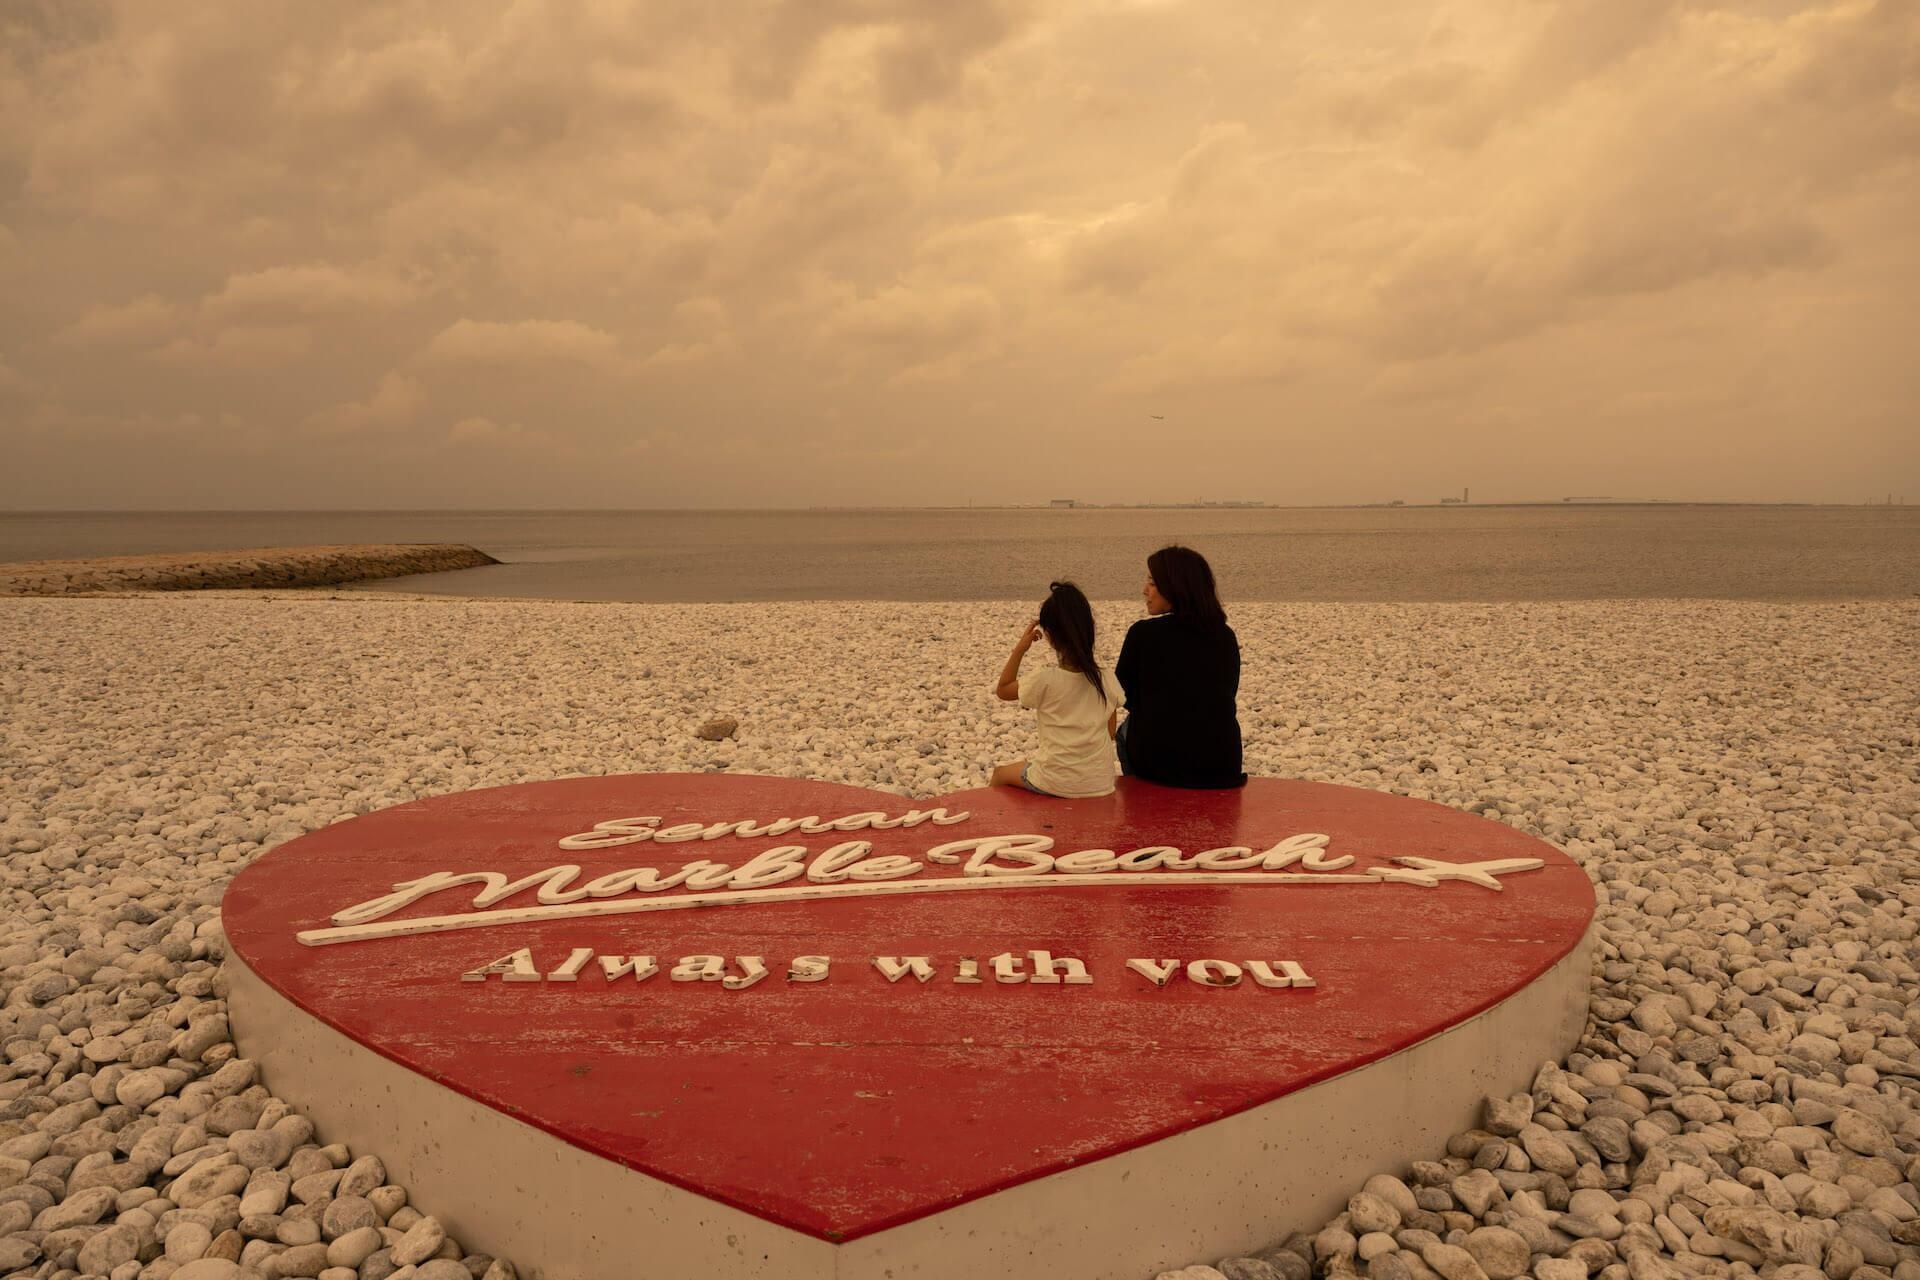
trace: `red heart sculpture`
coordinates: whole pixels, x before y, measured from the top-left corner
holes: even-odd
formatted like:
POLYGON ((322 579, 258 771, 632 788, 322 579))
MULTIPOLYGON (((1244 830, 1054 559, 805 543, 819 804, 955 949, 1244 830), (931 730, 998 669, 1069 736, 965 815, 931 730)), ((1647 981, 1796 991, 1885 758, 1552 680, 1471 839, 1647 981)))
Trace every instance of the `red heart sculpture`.
POLYGON ((822 1239, 843 1241, 1214 1120, 1393 1053, 1494 1005, 1543 973, 1580 941, 1595 904, 1585 873, 1557 850, 1508 827, 1435 804, 1326 784, 1255 779, 1243 792, 1189 792, 1127 781, 1111 798, 1065 802, 1001 788, 914 802, 849 786, 765 777, 703 774, 580 778, 440 796, 334 825, 265 854, 233 880, 222 910, 233 951, 277 991, 345 1035, 437 1082, 606 1158, 822 1239), (445 888, 381 913, 376 900, 430 872, 498 872, 507 882, 568 863, 582 867, 541 904, 530 886, 476 908, 477 883, 445 888), (934 811, 965 821, 702 838, 711 825, 934 811), (671 970, 686 956, 727 956, 726 980, 672 981, 671 970), (945 843, 1012 835, 1046 836, 1005 847, 927 853, 945 843), (655 975, 609 974, 600 957, 653 957, 655 975), (1069 980, 1080 960, 1092 982, 1031 980, 1038 950, 1069 980), (698 861, 694 882, 649 889, 636 868, 671 877, 698 861), (1017 958, 1024 982, 996 981, 991 957, 1017 958), (525 948, 526 958, 465 982, 461 977, 525 948), (961 957, 974 957, 981 982, 955 981, 961 957), (923 984, 905 965, 928 956, 935 975, 923 984), (830 957, 826 978, 814 977, 800 957, 830 957), (760 980, 733 957, 762 957, 760 980), (891 982, 872 957, 897 959, 891 982))

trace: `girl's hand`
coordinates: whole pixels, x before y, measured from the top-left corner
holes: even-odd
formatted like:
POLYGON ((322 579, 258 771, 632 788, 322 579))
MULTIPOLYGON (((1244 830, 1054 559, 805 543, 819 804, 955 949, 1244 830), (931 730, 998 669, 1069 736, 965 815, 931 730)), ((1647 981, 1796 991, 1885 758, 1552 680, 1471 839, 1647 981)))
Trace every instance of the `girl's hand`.
POLYGON ((996 687, 996 694, 1002 701, 1015 702, 1019 696, 1019 672, 1025 653, 1043 634, 1036 620, 1026 625, 1002 669, 996 687))

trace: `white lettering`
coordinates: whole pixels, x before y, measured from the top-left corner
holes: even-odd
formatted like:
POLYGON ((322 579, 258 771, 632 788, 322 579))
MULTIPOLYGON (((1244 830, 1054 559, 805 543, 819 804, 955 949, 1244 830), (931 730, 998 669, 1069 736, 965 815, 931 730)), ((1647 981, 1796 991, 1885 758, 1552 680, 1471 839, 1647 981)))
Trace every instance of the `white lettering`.
POLYGON ((779 818, 763 823, 753 819, 724 821, 704 824, 683 824, 659 830, 660 815, 616 818, 597 823, 588 831, 560 838, 558 847, 568 850, 590 850, 610 848, 649 840, 667 844, 696 839, 708 841, 725 837, 752 838, 783 835, 795 831, 818 835, 833 831, 884 830, 916 826, 930 821, 936 825, 949 825, 968 820, 970 813, 950 814, 944 807, 927 810, 910 810, 894 819, 879 811, 864 811, 825 821, 817 815, 779 818))
POLYGON ((730 876, 727 883, 736 888, 762 888, 787 881, 806 874, 804 862, 807 851, 803 846, 788 845, 775 847, 761 852, 730 876))
POLYGON ((1158 867, 1173 869, 1188 869, 1193 863, 1182 857, 1179 849, 1168 846, 1146 846, 1121 855, 1116 860, 1117 868, 1126 871, 1143 871, 1158 867))
POLYGON ((958 862, 960 853, 972 852, 961 873, 966 876, 999 876, 1043 874, 1051 869, 1054 860, 1045 853, 1054 846, 1051 837, 1032 834, 1016 834, 950 842, 937 846, 926 854, 929 860, 949 864, 958 862), (995 866, 995 859, 1002 857, 1012 860, 1013 866, 995 866))
POLYGON ((611 982, 629 974, 637 981, 643 981, 655 975, 659 970, 653 956, 647 955, 629 956, 603 954, 597 959, 606 981, 611 982))
POLYGON ((936 826, 952 825, 966 820, 971 815, 965 811, 950 816, 944 807, 937 807, 929 810, 909 810, 899 821, 899 827, 910 828, 930 820, 936 826))
POLYGON ((1131 958, 1126 961, 1126 967, 1144 977, 1158 988, 1164 988, 1179 967, 1178 959, 1156 960, 1141 958, 1131 958))
POLYGON ((723 987, 729 990, 740 990, 749 988, 765 978, 768 973, 763 957, 755 955, 735 957, 742 971, 741 977, 725 976, 721 979, 723 987))
POLYGON ((1303 833, 1287 837, 1274 845, 1266 851, 1260 864, 1263 870, 1282 870, 1305 856, 1308 852, 1322 848, 1330 841, 1327 835, 1315 833, 1303 833))
POLYGON ((1084 962, 1074 957, 1054 957, 1049 951, 1035 950, 1029 953, 1032 970, 1031 983, 1039 984, 1089 985, 1093 981, 1084 962))
POLYGON ((889 855, 867 860, 852 867, 848 873, 853 880, 865 882, 896 879, 915 874, 922 869, 922 864, 908 857, 896 855, 889 855))
POLYGON ((697 890, 714 889, 729 885, 734 871, 729 865, 705 860, 693 860, 682 869, 686 872, 686 884, 688 888, 697 890))
MULTIPOLYGON (((1232 988, 1249 975, 1259 987, 1270 989, 1311 989, 1318 985, 1297 960, 1246 959, 1243 963, 1203 957, 1184 964, 1185 976, 1194 984, 1214 988, 1232 988)), ((1046 949, 1031 949, 1023 955, 1006 951, 987 960, 994 982, 1011 985, 1093 985, 1089 964, 1077 957, 1057 955, 1046 949)), ((682 956, 669 973, 672 982, 716 982, 729 992, 748 989, 764 981, 772 971, 763 955, 723 956, 702 954, 682 956)), ((527 946, 459 975, 463 982, 483 982, 496 975, 506 982, 540 982, 543 978, 527 946)), ((938 976, 938 960, 928 955, 873 955, 870 963, 892 986, 911 976, 913 985, 926 985, 938 976)), ((598 954, 598 968, 608 984, 627 977, 642 983, 661 972, 653 955, 598 954)), ((1125 967, 1163 990, 1182 969, 1181 960, 1136 957, 1125 960, 1125 967)), ((814 983, 828 979, 832 959, 821 954, 793 957, 785 972, 788 983, 814 983)), ((544 975, 545 982, 576 982, 597 955, 592 947, 570 947, 564 961, 544 975)), ((982 985, 982 961, 970 955, 958 957, 953 982, 968 985, 982 985)))
POLYGON ((683 956, 670 973, 670 979, 675 982, 708 981, 721 981, 726 975, 726 961, 724 957, 713 955, 683 956))
POLYGON ((491 974, 500 974, 505 982, 537 982, 542 978, 534 965, 529 948, 521 948, 488 964, 461 974, 461 981, 482 982, 491 974))
POLYGON ((654 835, 652 828, 662 820, 657 815, 614 819, 598 823, 588 832, 567 836, 558 842, 560 848, 570 850, 583 850, 608 848, 651 839, 654 835))
POLYGON ((583 886, 591 898, 615 897, 632 892, 652 893, 677 886, 685 882, 690 869, 684 868, 665 876, 656 868, 646 867, 613 872, 596 878, 583 886))
POLYGON ((824 884, 839 883, 848 880, 850 873, 847 869, 858 863, 870 853, 872 848, 871 841, 851 841, 834 845, 825 850, 813 860, 807 872, 807 877, 811 882, 824 884))
POLYGON ((511 882, 504 874, 490 871, 463 873, 435 872, 417 879, 396 884, 390 893, 347 908, 331 917, 336 925, 359 924, 388 914, 439 890, 469 884, 479 884, 485 887, 473 897, 474 906, 483 908, 538 884, 537 900, 546 904, 560 904, 575 901, 587 895, 587 889, 566 890, 562 887, 581 872, 579 865, 562 865, 538 871, 511 882))
POLYGON ((897 983, 901 977, 910 973, 923 985, 934 976, 929 957, 913 956, 902 957, 877 955, 872 958, 872 963, 890 983, 897 983))
POLYGON ((1086 874, 1110 871, 1119 863, 1115 851, 1108 849, 1087 849, 1060 855, 1053 860, 1053 871, 1070 874, 1086 874))
POLYGON ((704 841, 716 839, 728 835, 745 838, 753 838, 768 834, 767 829, 759 826, 750 820, 744 821, 714 823, 704 828, 699 838, 704 841))
POLYGON ((550 982, 577 982, 579 972, 594 955, 594 951, 591 947, 573 948, 566 960, 557 968, 546 975, 546 980, 550 982))
POLYGON ((1195 856, 1194 863, 1197 869, 1213 871, 1231 871, 1244 870, 1260 865, 1263 855, 1255 853, 1251 848, 1234 846, 1206 850, 1195 856))
POLYGON ((1229 961, 1214 959, 1201 959, 1189 963, 1186 970, 1189 980, 1200 985, 1214 987, 1230 987, 1238 984, 1242 976, 1241 967, 1229 961))
MULTIPOLYGON (((498 925, 706 906, 985 889, 1066 888, 1094 883, 1120 885, 1184 883, 1241 886, 1293 884, 1415 885, 1429 888, 1454 879, 1501 892, 1503 876, 1540 869, 1541 859, 1506 859, 1458 863, 1408 855, 1394 856, 1394 864, 1339 874, 1355 862, 1353 855, 1329 856, 1326 834, 1305 833, 1287 837, 1259 854, 1244 846, 1223 846, 1187 856, 1174 846, 1146 845, 1121 854, 1108 849, 1085 849, 1052 855, 1053 838, 1031 832, 971 838, 937 845, 923 855, 927 861, 960 867, 959 875, 900 884, 926 870, 924 863, 904 854, 872 855, 872 841, 844 841, 810 857, 805 845, 784 845, 762 850, 741 865, 696 858, 670 871, 648 866, 601 872, 583 881, 579 864, 559 864, 511 878, 497 871, 437 872, 394 884, 391 891, 343 909, 330 917, 333 927, 301 931, 297 940, 307 946, 498 925), (471 912, 417 916, 378 924, 371 923, 443 890, 475 887, 471 912), (530 892, 536 904, 487 910, 510 897, 530 892), (603 901, 647 894, 649 901, 603 901), (682 886, 691 893, 652 897, 682 886)), ((685 823, 653 834, 655 841, 681 842, 714 828, 685 823)), ((968 816, 913 810, 898 821, 958 821, 968 816)), ((808 819, 781 819, 772 826, 818 823, 808 819)), ((619 819, 628 835, 641 819, 619 819)), ((870 821, 864 812, 838 822, 870 821)))
POLYGON ((1246 969, 1260 986, 1272 988, 1309 988, 1317 986, 1316 981, 1308 975, 1297 962, 1290 960, 1275 961, 1272 965, 1262 960, 1247 960, 1246 969), (1276 975, 1273 970, 1275 964, 1282 971, 1276 975))
POLYGON ((830 975, 830 958, 823 956, 800 956, 793 960, 787 974, 787 981, 792 982, 816 982, 824 980, 830 975))

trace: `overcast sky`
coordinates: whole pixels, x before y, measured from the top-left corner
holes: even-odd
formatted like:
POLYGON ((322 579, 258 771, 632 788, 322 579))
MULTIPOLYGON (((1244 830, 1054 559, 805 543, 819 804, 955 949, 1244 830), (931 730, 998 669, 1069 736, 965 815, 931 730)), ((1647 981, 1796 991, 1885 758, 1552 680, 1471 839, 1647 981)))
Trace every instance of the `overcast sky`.
POLYGON ((1476 500, 1580 495, 1857 501, 1895 489, 1920 502, 1920 7, 1908 0, 1311 0, 1173 3, 577 1, 355 5, 243 1, 0 0, 0 507, 660 506, 1093 500, 1427 501, 1471 484, 1476 500))

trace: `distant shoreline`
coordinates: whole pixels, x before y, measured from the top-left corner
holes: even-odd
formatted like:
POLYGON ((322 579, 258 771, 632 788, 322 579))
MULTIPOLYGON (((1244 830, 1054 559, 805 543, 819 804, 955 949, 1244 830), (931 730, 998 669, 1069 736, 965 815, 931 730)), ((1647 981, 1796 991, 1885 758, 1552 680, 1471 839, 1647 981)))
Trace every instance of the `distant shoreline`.
POLYGON ((1051 579, 1071 578, 1092 596, 1118 598, 1138 592, 1145 555, 1172 540, 1203 549, 1235 600, 1495 600, 1629 598, 1908 598, 1920 594, 1920 508, 1900 512, 1814 505, 1661 503, 1606 510, 1587 504, 1495 505, 1457 516, 1449 507, 1196 508, 950 509, 580 513, 198 514, 15 516, 0 519, 0 575, 33 561, 45 591, 321 586, 486 598, 675 602, 814 599, 997 600, 1026 598, 1051 579), (399 564, 374 574, 362 555, 319 576, 267 576, 256 562, 312 548, 456 546, 468 560, 399 564), (173 578, 74 582, 73 561, 92 574, 103 559, 155 555, 173 578), (244 561, 235 577, 213 572, 215 559, 244 561))
POLYGON ((1907 503, 1654 499, 1586 500, 1540 499, 1530 500, 1455 502, 1366 502, 1299 504, 1247 502, 1121 503, 1077 502, 1069 508, 1044 503, 1004 504, 615 507, 592 507, 240 508, 0 508, 0 519, 12 516, 207 516, 440 515, 483 514, 495 515, 722 514, 834 512, 967 512, 1103 510, 1294 511, 1329 510, 1408 510, 1662 508, 1902 509, 1907 503))

